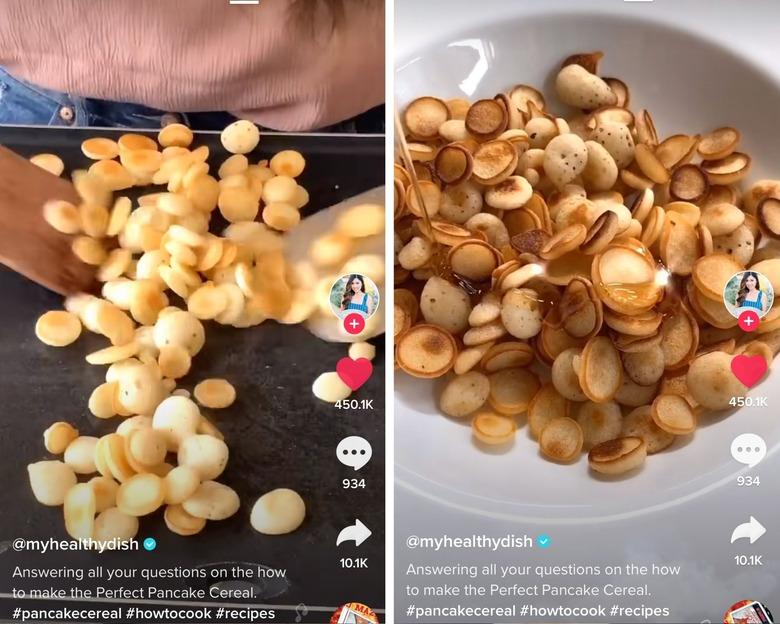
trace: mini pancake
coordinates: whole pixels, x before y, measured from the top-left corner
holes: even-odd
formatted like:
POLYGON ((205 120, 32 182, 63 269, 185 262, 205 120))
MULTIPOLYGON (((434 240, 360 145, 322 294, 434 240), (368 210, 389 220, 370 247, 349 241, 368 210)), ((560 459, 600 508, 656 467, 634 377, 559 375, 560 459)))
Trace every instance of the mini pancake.
POLYGON ((691 274, 694 264, 701 254, 701 247, 695 228, 681 217, 673 217, 674 213, 667 213, 667 218, 662 231, 659 244, 660 256, 669 272, 678 275, 686 276, 691 274))
POLYGON ((542 360, 551 365, 558 355, 567 349, 574 348, 579 348, 584 345, 584 340, 575 338, 571 336, 561 327, 557 308, 553 308, 546 316, 536 342, 537 351, 542 360))
POLYGON ((476 181, 482 184, 491 186, 500 183, 511 175, 517 165, 518 157, 517 151, 510 141, 500 140, 494 140, 481 144, 473 156, 473 176, 476 181))
POLYGON ((665 369, 672 370, 680 368, 688 364, 695 355, 699 341, 699 328, 697 322, 685 306, 681 306, 672 313, 667 315, 662 324, 661 329, 662 338, 661 343, 661 348, 663 352, 665 369))
POLYGON ((660 345, 663 337, 660 330, 648 336, 634 336, 614 333, 612 337, 615 348, 622 353, 632 353, 644 351, 660 345))
POLYGON ((460 351, 454 363, 453 370, 456 375, 462 375, 468 372, 478 365, 484 355, 495 343, 491 341, 480 345, 466 348, 460 351))
POLYGON ((780 199, 769 197, 760 201, 757 207, 756 214, 761 232, 772 238, 776 239, 780 238, 780 199))
POLYGON ((521 84, 513 87, 508 91, 509 98, 514 106, 523 113, 529 113, 529 103, 533 103, 539 110, 544 110, 546 106, 544 97, 540 91, 528 85, 521 84))
POLYGON ((753 230, 752 224, 748 224, 748 217, 755 221, 754 217, 747 215, 745 223, 729 234, 720 236, 713 238, 713 251, 716 253, 724 253, 731 256, 739 263, 744 266, 748 266, 750 263, 756 250, 756 242, 763 232, 753 230))
POLYGON ((622 474, 638 468, 644 464, 647 454, 647 445, 641 437, 622 437, 599 444, 590 450, 588 457, 588 462, 591 469, 601 474, 612 475, 622 474))
POLYGON ((644 405, 635 409, 623 418, 622 436, 627 437, 637 437, 643 439, 647 447, 647 454, 653 454, 659 452, 671 445, 674 441, 674 436, 658 427, 653 420, 652 415, 652 409, 650 405, 644 405))
POLYGON ((650 212, 643 224, 643 228, 641 237, 641 241, 645 246, 650 247, 658 240, 662 233, 665 222, 665 212, 663 208, 659 206, 655 206, 650 212))
POLYGON ((734 375, 731 370, 732 355, 721 351, 714 351, 695 358, 690 365, 686 378, 687 387, 693 398, 705 408, 713 410, 723 410, 728 409, 732 398, 746 395, 747 389, 734 375))
POLYGON ((668 171, 658 159, 651 148, 644 144, 640 143, 635 148, 634 154, 636 162, 643 174, 648 178, 657 184, 664 184, 669 181, 670 176, 668 171))
POLYGON ((474 102, 470 107, 465 118, 465 126, 468 132, 473 136, 481 140, 486 141, 496 138, 506 129, 509 121, 507 109, 499 101, 492 99, 485 99, 474 102))
POLYGON ((512 368, 498 371, 489 375, 490 390, 488 400, 489 404, 496 412, 506 415, 515 415, 524 413, 540 386, 538 378, 531 372, 524 368, 512 368))
POLYGON ((471 239, 462 242, 450 249, 447 259, 453 272, 474 282, 479 283, 489 279, 492 273, 502 260, 498 250, 482 240, 471 239))
POLYGON ((487 342, 495 341, 506 335, 507 331, 500 319, 492 322, 470 329, 462 336, 463 344, 467 346, 475 346, 483 344, 487 342))
POLYGON ((602 302, 617 312, 629 315, 639 314, 648 311, 659 299, 663 291, 656 281, 656 268, 651 254, 643 244, 633 239, 629 239, 625 242, 613 243, 604 252, 593 257, 591 280, 602 302))
POLYGON ((637 194, 630 208, 633 218, 637 220, 641 223, 645 220, 654 206, 654 194, 652 189, 644 189, 637 194))
POLYGON ((751 158, 746 154, 738 152, 733 152, 724 158, 716 160, 706 160, 702 162, 700 166, 707 176, 709 183, 717 185, 727 185, 734 184, 744 179, 751 167, 751 158))
POLYGON ((745 215, 738 207, 730 203, 723 202, 706 206, 701 213, 701 223, 708 228, 713 237, 728 234, 732 232, 737 228, 744 223, 745 215))
POLYGON ((433 217, 439 212, 441 201, 441 191, 437 185, 433 182, 425 180, 419 180, 417 187, 422 197, 422 207, 415 191, 415 187, 411 185, 406 189, 405 204, 411 213, 419 217, 423 216, 423 206, 429 217, 433 217))
POLYGON ((619 223, 617 215, 611 211, 604 211, 593 223, 588 230, 585 238, 580 246, 580 250, 584 253, 590 255, 602 252, 612 241, 618 233, 619 227, 619 223))
POLYGON ((538 295, 535 290, 524 288, 516 288, 505 291, 502 298, 501 320, 505 328, 512 336, 522 339, 527 339, 538 334, 541 330, 542 324, 542 308, 538 295))
POLYGON ((500 317, 501 307, 501 302, 500 298, 496 293, 491 291, 482 297, 481 301, 474 306, 469 314, 468 321, 469 325, 473 327, 483 325, 496 320, 500 317))
POLYGON ((613 78, 603 78, 618 97, 618 103, 614 106, 604 106, 594 110, 589 113, 585 122, 587 127, 592 130, 605 123, 619 123, 629 127, 634 126, 634 116, 632 112, 625 107, 625 101, 621 100, 628 97, 628 87, 620 80, 613 78), (619 89, 621 93, 615 92, 615 89, 619 89))
POLYGON ((453 377, 445 387, 441 395, 439 405, 443 412, 452 417, 461 418, 470 414, 484 405, 489 395, 491 386, 489 378, 485 375, 476 371, 470 371, 464 374, 453 377))
POLYGON ((625 375, 621 387, 615 397, 616 402, 624 406, 637 407, 651 403, 658 391, 658 385, 648 386, 641 386, 632 381, 627 375, 625 375))
POLYGON ((427 96, 413 100, 405 109, 403 116, 406 127, 413 136, 418 139, 431 139, 437 136, 439 126, 450 118, 449 110, 444 102, 437 98, 427 96))
POLYGON ((709 190, 709 184, 707 176, 703 170, 698 166, 694 164, 686 164, 676 169, 672 174, 670 182, 670 193, 677 199, 690 202, 699 202, 706 196, 709 190))
POLYGON ((537 392, 529 404, 527 411, 528 422, 530 431, 533 437, 538 439, 544 427, 550 421, 555 418, 568 416, 570 409, 570 403, 557 391, 552 383, 545 383, 537 392))
POLYGON ((445 105, 447 106, 451 119, 458 120, 464 120, 470 104, 465 98, 452 98, 445 101, 445 105))
POLYGON ((596 403, 588 401, 577 405, 576 419, 583 432, 583 446, 586 450, 601 443, 619 437, 622 427, 622 414, 619 406, 616 402, 596 403))
POLYGON ((688 201, 672 201, 664 206, 664 209, 667 214, 672 213, 679 217, 690 225, 695 227, 699 224, 701 215, 701 209, 695 204, 688 201))
POLYGON ((441 148, 436 155, 434 161, 434 168, 438 177, 444 184, 451 185, 457 185, 467 180, 471 175, 473 167, 473 158, 471 153, 461 145, 455 144, 450 144, 441 148))
POLYGON ((654 148, 659 144, 658 137, 655 125, 651 115, 648 110, 642 109, 635 115, 635 129, 638 143, 642 143, 654 148))
POLYGON ((666 138, 659 144, 655 150, 655 155, 664 167, 668 170, 677 170, 685 166, 693 157, 700 139, 699 135, 693 135, 677 134, 666 138))
POLYGON ((723 290, 726 284, 732 275, 744 270, 743 266, 738 263, 733 257, 726 254, 711 254, 700 258, 695 262, 691 274, 694 283, 701 295, 718 302, 722 302, 723 290))
POLYGON ((568 417, 558 417, 549 421, 543 428, 539 437, 540 450, 548 458, 558 462, 571 462, 579 456, 583 446, 583 431, 576 421, 568 417))
POLYGON ((735 150, 741 139, 741 134, 737 129, 730 127, 721 127, 703 136, 699 142, 697 151, 704 160, 716 160, 725 158, 731 154, 735 150))
POLYGON ((493 445, 498 445, 510 442, 514 438, 517 427, 513 419, 488 412, 481 412, 474 417, 472 421, 472 432, 475 438, 484 444, 493 445))
POLYGON ((546 281, 557 286, 565 286, 573 279, 579 277, 589 279, 592 274, 592 268, 594 256, 590 256, 576 250, 565 254, 548 262, 545 268, 545 275, 546 281))
POLYGON ((572 401, 584 401, 588 398, 584 393, 580 384, 579 378, 574 366, 575 359, 581 360, 581 349, 575 348, 568 348, 559 353, 552 364, 551 379, 556 390, 565 398, 572 401))
POLYGON ((522 207, 530 200, 533 194, 533 190, 530 184, 524 177, 517 175, 512 175, 502 182, 488 189, 485 195, 485 200, 489 206, 504 210, 514 210, 522 207))
POLYGON ((712 325, 717 328, 726 329, 737 326, 738 321, 728 310, 724 305, 722 301, 717 302, 702 295, 700 293, 691 280, 686 285, 687 298, 692 310, 704 321, 712 325))
POLYGON ((653 401, 652 408, 652 418, 656 425, 665 431, 674 435, 684 435, 692 433, 696 428, 697 421, 696 416, 690 405, 683 397, 672 394, 661 394, 653 401))
POLYGON ((451 368, 457 355, 457 346, 451 334, 443 329, 433 325, 420 324, 412 327, 398 337, 396 351, 396 357, 400 368, 414 377, 433 378, 442 376, 451 368))
POLYGON ((534 353, 532 348, 527 343, 513 341, 511 342, 505 342, 496 344, 489 348, 481 358, 480 365, 485 372, 490 373, 510 368, 522 367, 527 366, 533 362, 534 358, 534 353))
POLYGON ((591 283, 584 278, 576 277, 570 281, 558 303, 558 313, 561 327, 574 338, 587 339, 599 332, 603 322, 603 307, 595 292, 591 283))
POLYGON ((542 249, 550 238, 550 235, 544 229, 538 228, 529 230, 513 235, 511 239, 512 248, 519 254, 528 253, 538 256, 542 249))
POLYGON ((541 266, 535 263, 531 263, 518 267, 512 266, 511 270, 508 269, 502 272, 494 284, 495 289, 503 293, 509 290, 522 287, 535 277, 541 274, 543 270, 541 266))
POLYGON ((588 230, 583 224, 573 224, 560 230, 545 243, 540 250, 539 256, 547 260, 552 260, 560 257, 578 248, 585 240, 588 230))
POLYGON ((642 386, 651 386, 656 385, 661 378, 665 369, 664 352, 659 344, 646 350, 635 352, 624 353, 622 357, 623 365, 626 375, 634 382, 642 386))
POLYGON ((585 395, 591 400, 597 403, 604 403, 613 399, 622 384, 622 365, 619 354, 609 338, 602 336, 595 336, 588 341, 582 351, 578 377, 580 386, 585 395))
POLYGON ((659 312, 655 310, 649 310, 643 313, 630 316, 605 308, 603 312, 604 316, 604 322, 612 329, 621 334, 643 337, 655 334, 663 321, 663 315, 659 312))
POLYGON ((82 153, 89 158, 93 160, 115 159, 119 154, 119 145, 114 141, 110 139, 101 137, 93 137, 82 142, 81 147, 82 153))

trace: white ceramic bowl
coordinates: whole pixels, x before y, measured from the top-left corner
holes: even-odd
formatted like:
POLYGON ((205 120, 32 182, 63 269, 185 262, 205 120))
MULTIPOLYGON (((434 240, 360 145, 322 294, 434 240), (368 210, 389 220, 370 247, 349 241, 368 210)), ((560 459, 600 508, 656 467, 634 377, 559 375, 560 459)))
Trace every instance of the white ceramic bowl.
MULTIPOLYGON (((750 179, 780 177, 780 142, 775 140, 780 108, 780 86, 759 68, 718 43, 660 23, 604 13, 565 13, 533 15, 486 26, 421 48, 396 64, 396 100, 400 107, 420 95, 474 99, 490 97, 519 82, 542 87, 549 104, 556 101, 551 83, 560 62, 571 53, 601 49, 605 54, 599 73, 623 79, 631 88, 632 110, 649 109, 662 138, 675 133, 702 133, 719 126, 732 125, 743 131, 742 149, 754 157, 750 179)), ((735 413, 705 416, 694 436, 678 439, 670 449, 650 457, 641 471, 621 479, 599 479, 589 472, 584 454, 574 465, 557 465, 542 458, 525 425, 519 431, 510 449, 477 448, 471 437, 468 422, 443 417, 435 403, 441 384, 396 374, 396 473, 399 484, 454 508, 510 520, 571 524, 625 518, 685 502, 730 482, 744 467, 730 458, 730 441, 746 431, 763 435, 772 454, 780 442, 780 422, 772 412, 780 402, 776 375, 752 390, 750 396, 768 396, 770 409, 742 408, 735 413)))

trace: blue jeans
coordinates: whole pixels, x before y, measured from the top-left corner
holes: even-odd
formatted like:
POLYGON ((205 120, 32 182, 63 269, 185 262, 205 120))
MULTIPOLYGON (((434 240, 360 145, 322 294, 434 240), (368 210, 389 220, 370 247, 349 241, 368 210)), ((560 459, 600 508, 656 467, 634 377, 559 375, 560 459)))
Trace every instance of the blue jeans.
MULTIPOLYGON (((0 67, 0 124, 23 125, 133 128, 138 129, 156 129, 173 122, 184 123, 194 130, 221 130, 237 118, 226 112, 166 112, 141 105, 75 96, 38 87, 15 78, 0 67)), ((355 118, 321 130, 326 132, 351 133, 384 132, 384 107, 377 107, 355 118)))
POLYGON ((236 118, 226 112, 193 113, 169 113, 141 105, 115 102, 99 99, 79 97, 42 88, 15 78, 0 67, 0 124, 62 126, 137 128, 155 129, 174 121, 185 123, 195 130, 220 130, 236 118))

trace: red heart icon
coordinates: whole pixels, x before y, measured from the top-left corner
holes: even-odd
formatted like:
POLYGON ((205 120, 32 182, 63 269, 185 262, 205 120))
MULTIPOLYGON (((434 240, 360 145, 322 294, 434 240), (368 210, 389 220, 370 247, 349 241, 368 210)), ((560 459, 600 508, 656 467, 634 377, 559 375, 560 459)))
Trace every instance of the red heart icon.
POLYGON ((338 361, 336 368, 337 374, 342 381, 354 391, 361 387, 371 376, 373 369, 371 361, 366 358, 353 359, 349 357, 344 357, 338 361))
POLYGON ((750 388, 757 384, 764 375, 767 369, 767 363, 763 356, 759 355, 747 356, 749 355, 736 355, 731 362, 731 369, 736 378, 744 385, 750 388))

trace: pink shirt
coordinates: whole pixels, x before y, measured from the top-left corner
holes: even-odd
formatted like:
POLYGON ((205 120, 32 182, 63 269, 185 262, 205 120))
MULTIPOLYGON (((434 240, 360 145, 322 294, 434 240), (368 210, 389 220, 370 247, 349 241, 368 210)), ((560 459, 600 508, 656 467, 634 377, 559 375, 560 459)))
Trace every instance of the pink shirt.
POLYGON ((320 9, 314 14, 315 26, 312 30, 287 22, 291 0, 260 0, 260 5, 229 5, 228 0, 1 0, 0 5, 0 63, 11 75, 46 88, 81 96, 137 103, 172 112, 225 110, 268 127, 283 130, 305 130, 324 126, 347 119, 384 101, 384 4, 383 0, 346 1, 346 20, 332 31, 329 17, 320 9))

